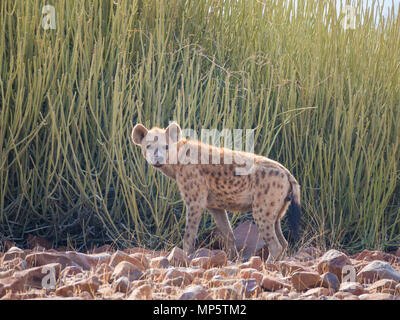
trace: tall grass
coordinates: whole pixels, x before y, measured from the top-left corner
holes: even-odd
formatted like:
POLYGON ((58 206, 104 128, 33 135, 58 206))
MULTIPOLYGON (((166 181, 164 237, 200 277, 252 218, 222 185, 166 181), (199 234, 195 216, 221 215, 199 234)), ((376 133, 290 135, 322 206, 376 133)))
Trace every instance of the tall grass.
MULTIPOLYGON (((181 244, 185 209, 175 184, 148 166, 130 140, 130 131, 137 121, 149 126, 166 126, 170 120, 177 120, 183 128, 192 128, 198 132, 202 128, 232 128, 255 129, 255 152, 280 161, 291 170, 302 185, 303 235, 305 239, 326 247, 343 247, 353 251, 368 248, 384 248, 400 242, 400 110, 400 18, 393 11, 384 22, 379 11, 365 9, 358 3, 355 11, 364 21, 353 30, 343 30, 333 1, 298 1, 296 13, 293 1, 198 0, 142 1, 23 1, 3 0, 0 5, 0 109, 0 237, 23 243, 29 233, 50 239, 54 245, 70 245, 79 249, 106 242, 124 246, 141 245, 158 249, 181 244), (56 12, 56 30, 44 30, 41 26, 43 4, 54 5, 56 12)), ((200 226, 200 236, 205 238, 215 226, 207 213, 200 226)), ((242 219, 234 214, 232 222, 242 219)))

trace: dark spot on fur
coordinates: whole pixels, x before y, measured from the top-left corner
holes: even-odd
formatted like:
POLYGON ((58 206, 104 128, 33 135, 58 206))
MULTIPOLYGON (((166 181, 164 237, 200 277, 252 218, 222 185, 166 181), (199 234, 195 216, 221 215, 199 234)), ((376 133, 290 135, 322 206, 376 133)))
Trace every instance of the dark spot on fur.
POLYGON ((273 202, 271 202, 271 206, 274 206, 276 204, 273 202))
POLYGON ((262 178, 265 178, 266 173, 263 169, 261 172, 262 178))

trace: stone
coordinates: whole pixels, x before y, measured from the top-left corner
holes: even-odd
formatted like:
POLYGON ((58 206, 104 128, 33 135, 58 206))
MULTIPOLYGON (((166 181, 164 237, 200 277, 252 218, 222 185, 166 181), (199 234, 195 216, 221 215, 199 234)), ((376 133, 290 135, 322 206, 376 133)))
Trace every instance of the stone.
POLYGON ((353 294, 349 292, 339 292, 341 291, 334 293, 334 297, 339 299, 342 300, 359 300, 359 298, 358 296, 353 294))
MULTIPOLYGON (((57 281, 60 273, 61 268, 61 264, 57 263, 54 263, 36 267, 31 268, 21 271, 14 272, 13 277, 21 280, 25 286, 36 287, 43 288, 43 285, 51 285, 50 280, 51 279, 48 275, 54 274, 53 280, 57 281), (42 280, 45 281, 42 285, 42 280)), ((56 284, 54 282, 54 290, 56 284)))
POLYGON ((189 258, 192 260, 193 259, 205 257, 209 257, 213 256, 213 251, 207 248, 200 248, 194 252, 189 258))
POLYGON ((275 292, 263 292, 261 295, 261 299, 266 300, 280 300, 280 299, 283 295, 283 294, 275 292))
POLYGON ((400 273, 393 268, 389 263, 382 261, 378 260, 374 260, 358 272, 357 276, 359 283, 371 283, 383 279, 390 279, 399 282, 400 280, 400 273))
POLYGON ((396 262, 400 262, 400 258, 395 255, 394 255, 380 251, 373 251, 365 249, 365 250, 358 254, 353 257, 357 260, 372 261, 377 260, 384 261, 390 263, 396 262))
POLYGON ((220 287, 212 289, 212 292, 216 299, 223 300, 240 300, 242 297, 240 293, 235 287, 231 286, 223 286, 221 287, 220 287))
POLYGON ((140 267, 131 263, 127 261, 121 261, 115 268, 112 274, 111 279, 117 279, 123 276, 127 277, 130 281, 138 280, 138 279, 142 277, 143 273, 140 267))
POLYGON ((233 231, 235 239, 235 244, 238 251, 243 260, 247 260, 261 250, 266 244, 263 240, 261 235, 259 233, 258 229, 256 225, 250 221, 245 221, 237 226, 233 231))
POLYGON ((155 257, 150 260, 150 267, 153 268, 168 268, 170 265, 168 259, 165 257, 155 257))
POLYGON ((134 255, 130 255, 122 251, 118 250, 112 255, 110 262, 110 266, 115 267, 120 263, 124 261, 129 263, 137 267, 138 270, 144 271, 146 270, 148 266, 148 262, 146 261, 144 262, 141 255, 140 258, 139 258, 134 255))
POLYGON ((340 284, 340 282, 337 276, 334 274, 330 272, 328 272, 321 275, 321 286, 329 289, 333 289, 335 292, 339 290, 340 284))
POLYGON ((318 288, 314 288, 307 290, 304 294, 300 295, 303 297, 307 297, 310 296, 314 298, 319 298, 317 297, 332 295, 333 293, 333 292, 326 288, 322 287, 316 287, 318 288))
POLYGON ((174 247, 168 256, 168 258, 167 258, 171 266, 188 266, 189 262, 189 259, 187 255, 183 250, 178 247, 174 247))
POLYGON ((205 269, 211 268, 211 258, 209 257, 199 257, 191 260, 190 265, 190 266, 195 267, 197 267, 205 269))
POLYGON ((399 300, 399 298, 391 294, 383 293, 373 293, 371 294, 363 294, 359 296, 359 299, 362 300, 399 300))
POLYGON ((345 266, 352 266, 351 259, 343 253, 335 249, 331 249, 324 254, 320 259, 317 268, 318 272, 321 274, 328 272, 335 274, 340 281, 342 278, 342 271, 345 266))
POLYGON ((114 281, 112 285, 115 291, 124 293, 128 293, 128 292, 130 288, 130 282, 128 278, 129 277, 123 276, 114 281))
POLYGON ((319 285, 321 281, 320 276, 319 274, 315 272, 299 271, 293 274, 290 279, 293 287, 298 291, 300 291, 313 288, 319 285))
POLYGON ((169 279, 176 279, 174 278, 182 277, 184 280, 185 285, 186 285, 190 284, 193 280, 193 275, 186 271, 177 269, 178 268, 172 268, 174 269, 170 269, 166 274, 164 280, 169 279))
POLYGON ((214 250, 212 251, 213 255, 211 257, 211 267, 221 267, 226 265, 227 261, 227 255, 224 251, 220 250, 214 250))
POLYGON ((137 252, 129 255, 130 257, 135 259, 138 260, 145 270, 149 268, 149 260, 146 255, 146 254, 141 252, 137 252))
POLYGON ((368 292, 372 294, 373 293, 383 293, 396 294, 396 287, 398 284, 398 282, 390 279, 382 279, 375 282, 368 288, 368 292))
POLYGON ((111 279, 113 272, 115 269, 108 264, 104 263, 101 263, 103 264, 97 266, 95 270, 95 273, 102 282, 107 283, 111 281, 111 279))
POLYGON ((152 299, 152 290, 150 285, 148 284, 144 284, 139 287, 135 288, 130 295, 129 294, 128 300, 148 300, 152 299))
POLYGON ((181 287, 190 284, 190 282, 186 282, 185 284, 185 278, 181 276, 178 277, 170 279, 166 279, 161 283, 165 286, 170 286, 181 287))
POLYGON ((252 268, 248 268, 246 269, 242 269, 239 274, 239 278, 244 279, 255 278, 260 284, 263 278, 263 274, 256 269, 252 268))
POLYGON ((178 300, 209 300, 212 298, 210 293, 208 289, 201 285, 194 285, 192 286, 188 286, 182 293, 178 298, 178 300))
POLYGON ((210 268, 212 269, 205 270, 203 274, 203 278, 207 280, 209 280, 213 278, 214 276, 218 275, 224 277, 228 276, 224 269, 216 268, 210 268))
POLYGON ((278 269, 281 273, 284 276, 288 276, 296 272, 302 271, 307 272, 309 271, 301 265, 295 262, 291 261, 279 261, 278 264, 278 269))
POLYGON ((260 285, 258 280, 254 278, 251 278, 247 279, 243 279, 242 282, 243 289, 241 290, 243 291, 239 292, 247 298, 255 298, 260 293, 261 289, 260 285))
POLYGON ((343 282, 345 283, 341 283, 339 290, 341 292, 348 292, 354 295, 356 295, 358 296, 362 294, 366 293, 366 291, 362 285, 360 283, 356 282, 343 282))
POLYGON ((226 276, 233 277, 235 277, 240 273, 240 269, 236 266, 226 266, 221 269, 225 274, 226 272, 226 276))
POLYGON ((17 247, 12 247, 1 257, 0 261, 3 265, 6 261, 12 260, 16 258, 19 258, 24 259, 26 252, 23 250, 17 247))
MULTIPOLYGON (((77 266, 67 266, 61 271, 60 276, 61 278, 66 277, 67 277, 79 274, 83 272, 83 269, 81 267, 77 266)), ((61 265, 60 266, 61 268, 61 265)))
POLYGON ((292 288, 287 284, 282 281, 279 280, 268 275, 264 275, 261 283, 261 287, 264 289, 268 291, 275 291, 284 288, 288 288, 288 289, 292 288))
POLYGON ((64 269, 67 266, 80 266, 84 270, 89 270, 97 265, 106 262, 107 264, 110 258, 109 254, 105 254, 89 255, 73 251, 61 252, 53 252, 48 251, 44 252, 35 252, 30 254, 25 257, 28 266, 38 266, 45 265, 51 263, 60 263, 64 269))
POLYGON ((93 297, 100 285, 100 283, 99 279, 95 276, 91 276, 91 277, 63 286, 59 288, 57 288, 55 292, 57 296, 71 296, 76 292, 80 292, 85 291, 90 292, 93 297))
POLYGON ((11 277, 10 278, 0 279, 0 297, 2 297, 8 292, 18 292, 23 291, 24 287, 24 284, 23 279, 19 278, 11 277))

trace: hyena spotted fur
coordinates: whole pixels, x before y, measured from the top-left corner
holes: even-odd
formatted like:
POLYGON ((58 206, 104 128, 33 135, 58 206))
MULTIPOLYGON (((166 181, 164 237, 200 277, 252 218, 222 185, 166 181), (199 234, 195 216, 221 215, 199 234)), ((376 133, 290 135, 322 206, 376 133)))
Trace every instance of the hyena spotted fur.
POLYGON ((281 164, 268 158, 250 153, 215 147, 201 142, 183 138, 178 124, 172 123, 165 129, 155 127, 150 130, 146 129, 142 124, 138 124, 133 128, 132 135, 133 142, 141 147, 143 155, 148 162, 170 178, 175 179, 187 209, 186 225, 182 248, 189 254, 193 252, 198 228, 204 208, 208 210, 213 217, 217 227, 223 236, 228 256, 232 259, 238 256, 233 233, 228 219, 226 210, 242 213, 251 211, 255 221, 264 240, 268 247, 269 254, 267 262, 277 261, 282 256, 288 245, 287 241, 282 234, 280 222, 290 204, 289 217, 289 225, 292 230, 294 238, 298 237, 298 228, 300 216, 300 186, 290 172, 281 164), (252 163, 247 174, 238 174, 239 169, 243 169, 245 163, 252 163), (232 161, 226 165, 223 161, 227 156, 231 156, 232 161), (201 161, 200 157, 205 154, 209 158, 208 162, 201 161), (217 154, 220 161, 216 163, 213 155, 217 154), (190 162, 195 157, 198 161, 190 162))

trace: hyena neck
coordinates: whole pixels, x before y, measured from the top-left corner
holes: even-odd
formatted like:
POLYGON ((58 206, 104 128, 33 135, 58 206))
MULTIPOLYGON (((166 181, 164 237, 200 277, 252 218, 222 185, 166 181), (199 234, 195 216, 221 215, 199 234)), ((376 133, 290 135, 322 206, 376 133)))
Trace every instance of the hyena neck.
POLYGON ((168 164, 164 164, 163 166, 158 169, 165 175, 170 178, 175 180, 176 178, 176 167, 177 165, 168 164))

